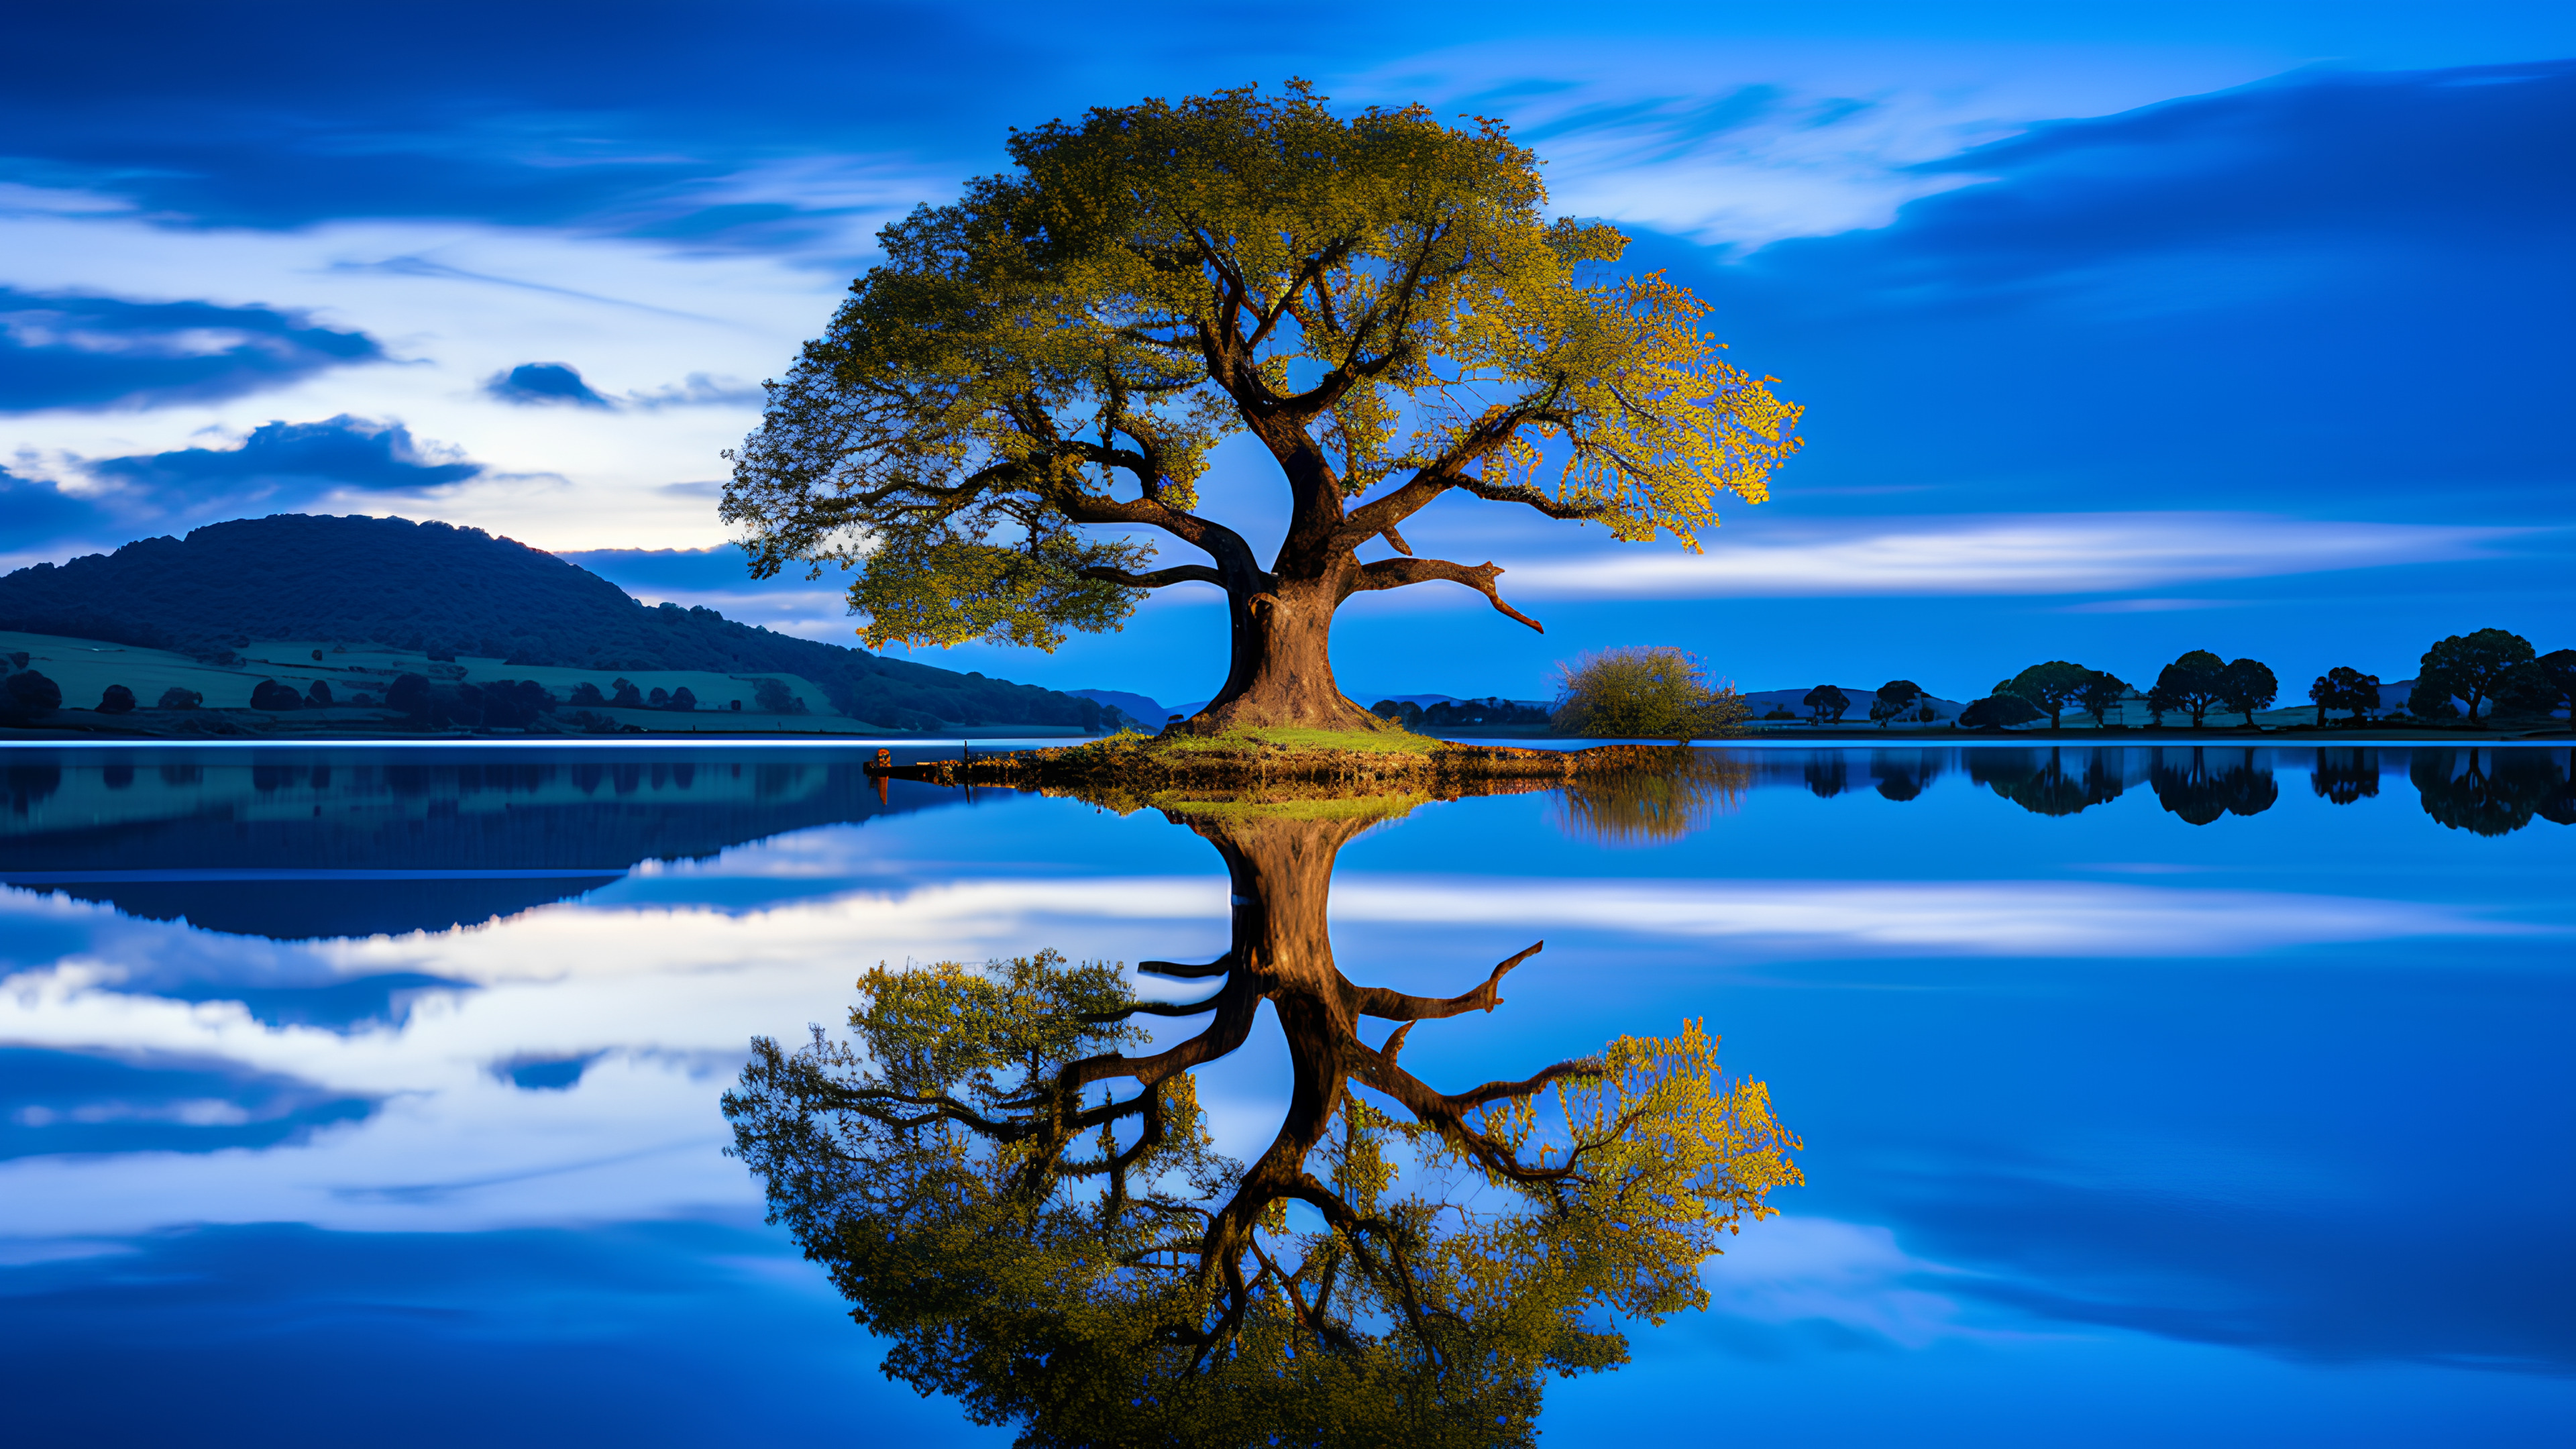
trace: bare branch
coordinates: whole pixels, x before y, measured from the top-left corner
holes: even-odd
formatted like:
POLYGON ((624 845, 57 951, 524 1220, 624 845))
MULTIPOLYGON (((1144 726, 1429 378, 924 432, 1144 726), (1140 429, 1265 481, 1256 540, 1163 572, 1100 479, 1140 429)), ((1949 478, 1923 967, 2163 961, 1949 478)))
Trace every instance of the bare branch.
POLYGON ((1137 574, 1106 566, 1089 566, 1078 571, 1081 577, 1109 582, 1128 587, 1151 589, 1187 582, 1201 582, 1223 586, 1225 576, 1215 568, 1204 565, 1189 564, 1169 567, 1141 574, 1137 574))
MULTIPOLYGON (((1497 965, 1483 984, 1468 993, 1444 999, 1410 995, 1376 987, 1354 988, 1356 1011, 1360 1015, 1405 1022, 1445 1018, 1476 1010, 1490 1012, 1503 1003, 1497 992, 1502 977, 1545 946, 1542 939, 1497 965)), ((1390 1049, 1396 1040, 1390 1037, 1390 1049)))
POLYGON ((1490 561, 1478 566, 1467 566, 1444 560, 1405 557, 1372 562, 1359 569, 1350 584, 1350 592, 1382 590, 1435 581, 1455 582, 1482 592, 1498 611, 1543 634, 1543 625, 1504 602, 1493 581, 1504 570, 1490 561))
POLYGON ((1225 975, 1234 968, 1230 953, 1204 965, 1195 965, 1158 961, 1141 961, 1134 967, 1138 973, 1181 979, 1192 979, 1225 975))

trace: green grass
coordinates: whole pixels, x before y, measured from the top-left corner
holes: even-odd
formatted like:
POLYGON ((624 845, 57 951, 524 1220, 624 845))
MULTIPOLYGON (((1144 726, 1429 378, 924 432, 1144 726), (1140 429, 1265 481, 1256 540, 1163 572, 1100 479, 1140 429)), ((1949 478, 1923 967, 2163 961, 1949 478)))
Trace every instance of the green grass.
POLYGON ((1156 741, 1152 747, 1156 752, 1191 753, 1245 752, 1266 747, 1300 751, 1324 751, 1393 755, 1429 755, 1445 747, 1442 740, 1398 730, 1372 731, 1344 731, 1313 727, 1240 728, 1213 736, 1176 736, 1156 741))

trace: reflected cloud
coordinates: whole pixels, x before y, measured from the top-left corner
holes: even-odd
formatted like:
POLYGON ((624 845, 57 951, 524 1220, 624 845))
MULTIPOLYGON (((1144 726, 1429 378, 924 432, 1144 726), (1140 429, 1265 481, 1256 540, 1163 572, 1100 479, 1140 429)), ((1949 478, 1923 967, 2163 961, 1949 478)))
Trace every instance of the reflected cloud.
POLYGON ((1767 1224, 1760 1235, 1740 1238, 1703 1269, 1702 1278, 1712 1295, 1711 1311, 1773 1325, 1818 1319, 1912 1349, 1964 1331, 1955 1298, 1921 1287, 1923 1280, 1957 1276, 1959 1272, 1906 1254, 1888 1227, 1785 1214, 1767 1224))
POLYGON ((1732 939, 1864 954, 1968 954, 2000 956, 2187 957, 2250 955, 2302 946, 2415 937, 2481 937, 2533 934, 2543 929, 2431 904, 2352 897, 2230 890, 2199 891, 2050 880, 1941 882, 1770 881, 1735 883, 1620 881, 1471 881, 1444 877, 1369 875, 1347 881, 1337 896, 1337 911, 1346 918, 1390 922, 1563 926, 1700 939, 1732 939))

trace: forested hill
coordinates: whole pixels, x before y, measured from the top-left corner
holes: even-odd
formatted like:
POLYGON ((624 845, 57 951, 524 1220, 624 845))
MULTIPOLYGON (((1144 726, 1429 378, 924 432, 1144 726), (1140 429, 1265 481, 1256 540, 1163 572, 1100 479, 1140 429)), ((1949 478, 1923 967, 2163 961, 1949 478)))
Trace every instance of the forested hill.
POLYGON ((178 539, 160 536, 59 565, 41 564, 0 577, 0 628, 69 636, 218 657, 254 638, 366 641, 443 656, 501 656, 512 664, 587 668, 607 672, 657 669, 796 674, 816 683, 845 715, 895 727, 928 728, 941 723, 1091 725, 1099 705, 1052 691, 880 657, 858 649, 798 639, 726 619, 710 609, 643 605, 610 582, 555 556, 476 529, 396 519, 285 514, 209 525, 178 539))

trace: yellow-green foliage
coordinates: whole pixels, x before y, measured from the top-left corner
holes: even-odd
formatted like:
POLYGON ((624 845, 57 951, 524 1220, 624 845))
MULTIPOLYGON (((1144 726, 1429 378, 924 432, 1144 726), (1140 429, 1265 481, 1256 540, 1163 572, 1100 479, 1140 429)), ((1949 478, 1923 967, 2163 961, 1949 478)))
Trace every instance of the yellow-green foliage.
POLYGON ((1692 739, 1721 737, 1734 732, 1751 710, 1730 686, 1711 688, 1698 659, 1683 650, 1666 647, 1629 647, 1598 651, 1560 668, 1559 699, 1551 722, 1559 733, 1605 738, 1692 739))
MULTIPOLYGON (((1452 126, 1425 106, 1337 114, 1301 84, 1276 95, 1246 89, 1090 112, 1012 134, 1013 172, 971 181, 955 204, 920 208, 879 234, 884 255, 770 396, 762 427, 739 449, 723 506, 764 576, 791 564, 858 569, 850 594, 868 644, 1004 641, 1052 649, 1071 631, 1118 628, 1146 584, 1221 581, 1212 567, 1144 579, 1152 549, 1122 531, 1157 528, 1234 566, 1230 591, 1259 588, 1244 541, 1195 513, 1214 447, 1247 428, 1343 500, 1376 499, 1307 546, 1339 559, 1393 527, 1448 489, 1605 525, 1621 540, 1669 537, 1695 550, 1723 494, 1761 502, 1771 473, 1796 450, 1799 409, 1729 363, 1701 327, 1708 305, 1661 275, 1618 272, 1628 239, 1607 224, 1549 218, 1540 160, 1492 121, 1452 126), (1085 537, 1079 525, 1113 525, 1119 536, 1085 537)), ((1401 582, 1443 579, 1491 589, 1450 564, 1401 582)))

